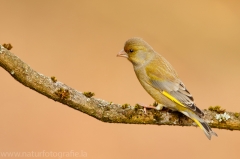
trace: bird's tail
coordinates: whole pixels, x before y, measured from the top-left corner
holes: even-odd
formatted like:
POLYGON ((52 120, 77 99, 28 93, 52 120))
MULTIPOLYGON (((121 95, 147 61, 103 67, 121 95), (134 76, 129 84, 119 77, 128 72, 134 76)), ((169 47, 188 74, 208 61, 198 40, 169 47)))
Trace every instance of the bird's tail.
POLYGON ((211 136, 213 135, 216 136, 218 135, 214 132, 213 132, 211 128, 202 118, 198 117, 198 119, 193 117, 194 118, 189 117, 193 120, 194 120, 195 123, 202 129, 209 140, 211 140, 211 136))
POLYGON ((181 111, 181 112, 190 118, 202 129, 209 140, 211 140, 211 137, 212 135, 217 136, 217 134, 216 133, 212 131, 211 127, 203 120, 205 119, 203 119, 197 115, 193 112, 181 111))

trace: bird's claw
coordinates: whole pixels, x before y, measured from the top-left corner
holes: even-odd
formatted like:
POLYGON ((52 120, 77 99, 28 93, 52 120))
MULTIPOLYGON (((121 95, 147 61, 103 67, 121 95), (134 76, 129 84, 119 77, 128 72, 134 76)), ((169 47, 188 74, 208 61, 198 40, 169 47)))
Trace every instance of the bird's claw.
POLYGON ((145 114, 147 114, 147 108, 158 110, 162 110, 164 106, 163 105, 158 103, 159 104, 155 107, 156 106, 149 106, 141 104, 138 103, 138 105, 142 106, 143 108, 144 115, 145 114))

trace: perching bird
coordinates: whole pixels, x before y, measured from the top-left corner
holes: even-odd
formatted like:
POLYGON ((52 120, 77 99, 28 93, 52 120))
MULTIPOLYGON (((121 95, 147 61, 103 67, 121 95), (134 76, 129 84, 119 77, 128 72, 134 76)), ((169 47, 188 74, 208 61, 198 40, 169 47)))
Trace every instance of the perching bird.
MULTIPOLYGON (((192 96, 183 83, 179 78, 176 72, 171 65, 166 59, 156 52, 153 49, 149 44, 140 38, 131 38, 125 42, 124 49, 117 54, 117 56, 127 58, 133 65, 134 70, 139 81, 146 91, 158 102, 161 107, 163 106, 172 110, 181 112, 182 113, 193 120, 204 132, 210 141, 212 135, 218 136, 203 119, 204 113, 195 105, 194 100, 192 96)), ((154 108, 159 110, 159 108, 148 106, 143 107, 150 108, 154 108)))

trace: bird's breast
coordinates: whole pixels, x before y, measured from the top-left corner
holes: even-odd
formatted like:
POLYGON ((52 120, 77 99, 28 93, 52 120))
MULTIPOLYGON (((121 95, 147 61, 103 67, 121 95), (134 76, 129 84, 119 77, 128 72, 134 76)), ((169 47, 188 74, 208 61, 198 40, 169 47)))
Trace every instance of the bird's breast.
POLYGON ((139 69, 134 69, 137 77, 139 81, 143 87, 153 99, 159 103, 160 103, 169 108, 175 110, 176 104, 161 93, 161 90, 159 90, 153 87, 149 81, 149 77, 148 79, 147 74, 145 70, 146 69, 137 68, 139 69))

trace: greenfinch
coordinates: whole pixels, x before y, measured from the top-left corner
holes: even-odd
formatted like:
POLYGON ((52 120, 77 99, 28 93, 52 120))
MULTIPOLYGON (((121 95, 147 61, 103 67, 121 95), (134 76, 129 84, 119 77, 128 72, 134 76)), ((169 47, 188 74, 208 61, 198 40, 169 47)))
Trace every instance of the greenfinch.
POLYGON ((202 129, 209 140, 210 140, 212 135, 218 136, 203 119, 204 113, 195 105, 194 100, 192 96, 178 76, 176 72, 169 62, 162 56, 156 52, 154 50, 149 44, 140 38, 135 38, 130 39, 125 42, 124 49, 117 54, 117 56, 127 58, 133 65, 134 70, 137 77, 139 81, 144 88, 156 101, 159 105, 158 107, 146 106, 142 106, 148 108, 154 108, 159 110, 163 106, 174 111, 178 111, 190 118, 202 129))

